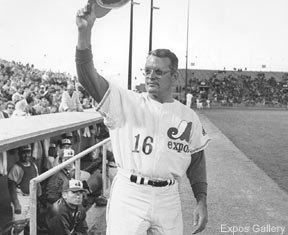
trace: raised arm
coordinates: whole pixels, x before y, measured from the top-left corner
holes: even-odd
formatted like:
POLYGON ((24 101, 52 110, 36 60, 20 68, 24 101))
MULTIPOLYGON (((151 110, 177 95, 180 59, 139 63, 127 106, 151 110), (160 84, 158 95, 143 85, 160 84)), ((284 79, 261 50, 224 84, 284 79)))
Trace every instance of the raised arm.
POLYGON ((76 51, 76 67, 79 81, 92 97, 99 103, 102 99, 108 88, 108 83, 102 76, 98 74, 95 68, 94 69, 93 58, 91 48, 91 33, 94 23, 96 19, 96 7, 95 3, 91 3, 85 7, 77 12, 76 18, 76 22, 78 29, 78 41, 76 51))

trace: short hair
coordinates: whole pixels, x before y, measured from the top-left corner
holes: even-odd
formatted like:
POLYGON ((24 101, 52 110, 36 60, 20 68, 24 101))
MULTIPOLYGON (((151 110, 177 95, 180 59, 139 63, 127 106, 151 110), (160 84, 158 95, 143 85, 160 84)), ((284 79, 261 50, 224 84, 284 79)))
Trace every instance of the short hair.
POLYGON ((5 105, 6 110, 7 109, 9 105, 13 105, 14 108, 15 106, 14 102, 10 101, 7 101, 5 105))
POLYGON ((178 70, 178 59, 176 55, 171 51, 168 49, 156 49, 154 50, 153 50, 148 53, 148 57, 152 55, 161 58, 169 58, 171 63, 170 64, 169 66, 173 74, 174 73, 178 70))
POLYGON ((75 85, 73 84, 68 84, 67 86, 67 90, 71 89, 75 90, 75 85))
POLYGON ((33 102, 34 101, 34 97, 32 93, 27 93, 26 98, 27 103, 29 104, 33 102))

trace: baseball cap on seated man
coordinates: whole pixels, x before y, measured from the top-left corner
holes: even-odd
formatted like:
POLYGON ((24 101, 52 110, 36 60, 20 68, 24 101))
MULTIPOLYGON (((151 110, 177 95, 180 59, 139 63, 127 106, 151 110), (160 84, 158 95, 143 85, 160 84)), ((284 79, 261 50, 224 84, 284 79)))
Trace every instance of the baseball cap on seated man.
POLYGON ((67 138, 61 140, 61 144, 62 146, 65 145, 72 145, 71 140, 67 138))
POLYGON ((60 136, 63 138, 69 138, 67 139, 73 138, 73 136, 72 132, 67 132, 69 133, 65 133, 60 136))
POLYGON ((83 192, 87 192, 86 189, 83 188, 83 184, 80 180, 72 179, 68 181, 69 182, 64 183, 62 190, 64 192, 72 191, 73 192, 79 192, 79 191, 83 192))
POLYGON ((30 153, 31 149, 31 146, 29 145, 23 145, 25 146, 20 146, 18 149, 19 152, 28 152, 29 151, 30 153))

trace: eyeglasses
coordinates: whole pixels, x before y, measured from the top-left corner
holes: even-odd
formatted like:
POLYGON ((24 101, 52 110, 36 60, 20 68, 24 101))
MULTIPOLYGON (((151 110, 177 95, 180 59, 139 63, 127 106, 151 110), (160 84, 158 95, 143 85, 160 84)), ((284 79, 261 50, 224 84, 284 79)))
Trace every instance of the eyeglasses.
POLYGON ((147 76, 152 74, 153 72, 154 71, 156 75, 156 76, 161 77, 165 75, 170 72, 172 71, 170 70, 164 71, 160 69, 145 68, 144 71, 144 76, 147 76))

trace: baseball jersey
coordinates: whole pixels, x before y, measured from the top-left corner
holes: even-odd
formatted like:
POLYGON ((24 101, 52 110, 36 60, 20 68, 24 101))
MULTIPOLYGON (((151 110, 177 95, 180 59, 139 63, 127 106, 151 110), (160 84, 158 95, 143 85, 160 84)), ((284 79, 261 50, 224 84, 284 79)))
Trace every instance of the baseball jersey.
POLYGON ((154 178, 164 179, 182 177, 185 173, 191 162, 191 154, 195 153, 204 149, 207 144, 209 139, 204 130, 196 113, 191 109, 182 104, 176 100, 171 103, 161 103, 150 98, 147 93, 136 93, 132 91, 123 89, 113 84, 109 83, 109 87, 102 100, 96 108, 103 116, 105 124, 108 126, 116 164, 123 169, 129 170, 135 173, 154 178))

